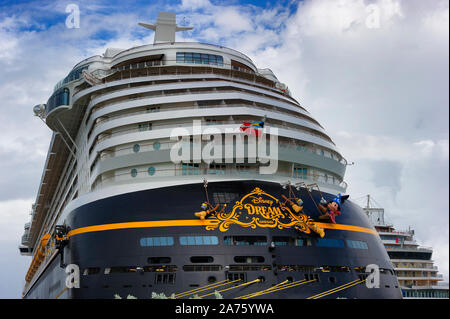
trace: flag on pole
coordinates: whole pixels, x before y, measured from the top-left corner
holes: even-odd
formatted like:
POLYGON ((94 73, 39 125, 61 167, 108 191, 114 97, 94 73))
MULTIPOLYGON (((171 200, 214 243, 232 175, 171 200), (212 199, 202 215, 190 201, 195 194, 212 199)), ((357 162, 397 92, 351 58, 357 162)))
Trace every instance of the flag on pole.
POLYGON ((264 122, 260 121, 262 122, 256 122, 252 123, 248 122, 245 122, 241 125, 240 130, 247 133, 254 135, 258 137, 262 135, 262 130, 264 126, 264 122))

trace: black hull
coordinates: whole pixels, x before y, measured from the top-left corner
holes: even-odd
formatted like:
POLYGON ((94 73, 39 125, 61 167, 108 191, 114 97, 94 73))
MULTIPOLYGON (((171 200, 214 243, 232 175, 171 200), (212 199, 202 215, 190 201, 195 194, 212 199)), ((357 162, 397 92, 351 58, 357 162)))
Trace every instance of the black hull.
MULTIPOLYGON (((361 298, 365 299, 384 298, 401 298, 401 293, 391 263, 384 247, 361 209, 349 200, 342 205, 342 215, 337 217, 337 224, 348 226, 349 230, 325 228, 325 236, 346 243, 344 247, 319 247, 317 243, 318 235, 314 233, 307 234, 294 228, 266 227, 243 227, 238 224, 232 224, 224 231, 217 228, 208 230, 206 226, 190 225, 165 225, 162 221, 197 221, 194 212, 200 211, 200 205, 206 200, 203 185, 197 184, 170 187, 130 193, 99 200, 80 207, 71 212, 66 221, 72 231, 85 230, 72 236, 64 250, 64 264, 77 264, 81 271, 79 288, 66 289, 66 274, 60 266, 60 255, 56 257, 26 294, 25 298, 114 298, 115 293, 124 298, 129 294, 138 298, 151 298, 153 292, 168 295, 187 291, 225 280, 241 280, 228 285, 218 286, 215 290, 221 290, 241 285, 259 278, 261 281, 227 290, 221 293, 224 298, 233 298, 264 290, 286 281, 295 283, 304 280, 309 282, 257 296, 251 299, 274 298, 303 299, 340 287, 358 279, 362 280, 368 275, 355 268, 375 264, 381 269, 379 288, 368 288, 362 283, 319 296, 323 298, 361 298), (265 236, 267 241, 258 245, 230 245, 230 236, 265 236), (157 227, 137 227, 133 224, 127 224, 119 229, 97 229, 84 228, 89 226, 150 221, 157 223, 157 227), (181 241, 191 236, 217 236, 217 244, 182 245, 181 241), (303 245, 277 245, 273 249, 270 244, 278 240, 276 236, 298 238, 303 245), (173 242, 165 242, 166 246, 147 246, 145 238, 170 237, 173 242), (348 246, 348 240, 367 243, 368 250, 348 246), (356 226, 370 231, 353 230, 351 226, 356 226)), ((239 197, 228 203, 227 209, 231 210, 234 203, 257 187, 280 199, 282 194, 288 196, 288 190, 282 189, 279 184, 253 181, 209 183, 208 192, 211 203, 215 193, 238 193, 239 197)), ((319 212, 306 191, 301 189, 295 193, 304 200, 304 209, 314 220, 318 220, 319 212)), ((213 289, 197 292, 201 296, 213 292, 213 289)), ((325 199, 333 199, 333 195, 323 193, 325 199)), ((313 191, 314 198, 318 203, 320 195, 313 191)), ((216 298, 213 294, 204 298, 216 298)), ((193 295, 184 295, 187 299, 193 295)))

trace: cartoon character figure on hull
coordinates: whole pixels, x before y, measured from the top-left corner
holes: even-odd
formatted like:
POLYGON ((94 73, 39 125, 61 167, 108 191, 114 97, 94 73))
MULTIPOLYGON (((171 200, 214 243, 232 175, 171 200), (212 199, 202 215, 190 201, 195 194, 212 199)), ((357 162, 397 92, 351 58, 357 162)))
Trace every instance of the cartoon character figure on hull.
POLYGON ((341 196, 340 192, 333 200, 327 202, 323 197, 318 205, 319 209, 322 211, 323 215, 318 217, 320 218, 318 219, 327 219, 333 223, 333 224, 337 224, 336 223, 335 217, 341 215, 340 208, 341 210, 341 202, 343 203, 347 198, 348 200, 349 195, 341 196))

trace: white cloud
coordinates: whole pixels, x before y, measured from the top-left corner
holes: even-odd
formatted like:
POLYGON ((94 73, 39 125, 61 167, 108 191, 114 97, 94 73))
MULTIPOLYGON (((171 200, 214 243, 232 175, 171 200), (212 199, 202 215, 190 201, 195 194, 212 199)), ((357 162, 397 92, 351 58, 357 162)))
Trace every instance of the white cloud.
POLYGON ((0 225, 0 263, 1 267, 0 278, 2 289, 0 289, 0 298, 20 298, 23 288, 25 275, 31 261, 31 257, 25 257, 20 255, 18 249, 24 229, 24 224, 29 221, 29 214, 31 207, 32 199, 20 199, 18 200, 0 201, 0 219, 2 222, 0 225))
POLYGON ((211 5, 210 1, 206 0, 182 0, 181 8, 186 9, 194 9, 205 8, 211 7, 211 5))

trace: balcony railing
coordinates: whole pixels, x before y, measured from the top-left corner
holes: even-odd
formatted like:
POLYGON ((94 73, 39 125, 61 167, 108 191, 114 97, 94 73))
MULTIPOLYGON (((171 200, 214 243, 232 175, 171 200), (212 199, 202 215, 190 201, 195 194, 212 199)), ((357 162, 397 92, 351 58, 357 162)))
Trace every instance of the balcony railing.
MULTIPOLYGON (((117 71, 102 79, 102 83, 108 83, 120 80, 133 78, 153 76, 170 75, 185 75, 208 74, 215 74, 215 75, 228 77, 242 81, 255 84, 269 89, 273 91, 289 97, 288 93, 276 88, 275 82, 255 73, 243 69, 235 70, 218 66, 204 65, 177 65, 175 60, 172 65, 165 65, 168 61, 164 61, 159 65, 145 65, 135 64, 127 70, 117 71)), ((74 89, 74 95, 87 88, 83 85, 74 89)))
POLYGON ((148 169, 136 169, 134 178, 131 175, 131 170, 125 173, 122 173, 107 177, 102 177, 101 181, 95 182, 95 188, 115 185, 118 183, 128 183, 131 181, 151 181, 157 178, 199 176, 220 176, 237 177, 241 178, 252 177, 259 175, 262 177, 267 176, 285 177, 287 179, 292 179, 294 183, 296 180, 309 184, 318 183, 321 187, 326 186, 337 188, 344 193, 347 187, 347 183, 343 181, 341 182, 337 181, 333 183, 322 181, 320 179, 325 177, 325 175, 314 173, 310 173, 300 176, 296 176, 292 172, 280 171, 277 172, 272 175, 260 175, 258 167, 243 168, 231 167, 223 169, 219 168, 207 168, 191 167, 187 168, 157 169, 158 176, 148 176, 148 169))

